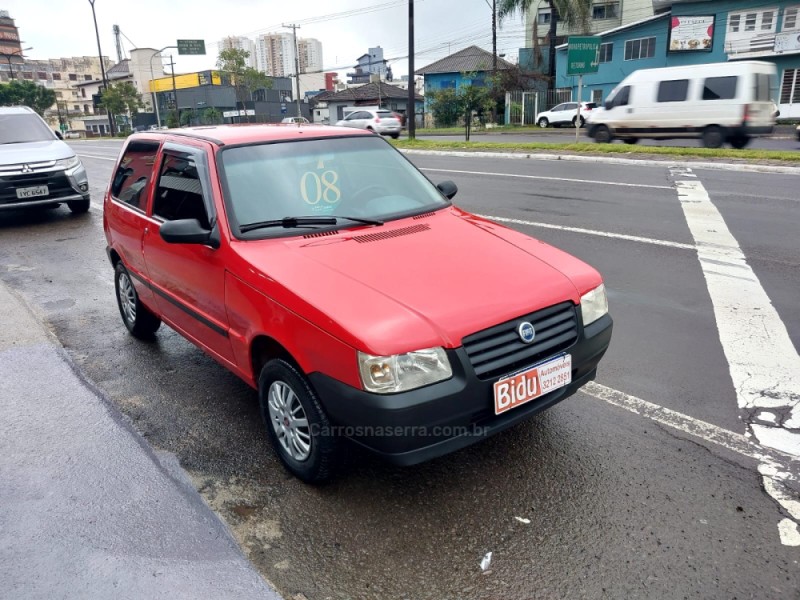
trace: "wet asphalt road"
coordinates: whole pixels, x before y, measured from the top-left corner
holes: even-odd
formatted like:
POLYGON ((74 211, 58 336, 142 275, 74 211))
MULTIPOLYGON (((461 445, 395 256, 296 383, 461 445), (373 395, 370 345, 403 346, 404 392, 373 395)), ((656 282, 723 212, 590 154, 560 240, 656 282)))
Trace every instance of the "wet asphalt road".
MULTIPOLYGON (((252 562, 288 597, 301 592, 310 600, 329 598, 800 598, 800 548, 781 544, 777 523, 792 515, 765 492, 754 458, 581 393, 539 416, 481 444, 411 469, 392 468, 359 450, 350 448, 343 478, 323 488, 306 487, 286 474, 270 451, 252 390, 173 332, 163 327, 154 343, 137 342, 125 332, 114 302, 112 272, 105 256, 100 209, 76 218, 60 208, 40 212, 0 213, 0 276, 36 307, 81 368, 156 449, 174 453, 208 503, 226 520, 252 562), (486 552, 494 552, 490 574, 482 574, 477 564, 486 552)), ((457 205, 482 214, 525 221, 510 226, 563 248, 595 265, 605 275, 615 324, 614 339, 597 377, 599 383, 738 435, 745 432, 706 286, 692 243, 668 167, 413 156, 433 180, 452 179, 460 186, 457 205), (615 234, 672 242, 668 246, 622 239, 615 234)), ((800 239, 797 235, 797 175, 697 171, 785 324, 795 348, 800 347, 800 239)), ((112 142, 75 143, 89 172, 94 202, 99 204, 119 146, 112 142)), ((798 462, 787 459, 783 466, 797 476, 798 462)))

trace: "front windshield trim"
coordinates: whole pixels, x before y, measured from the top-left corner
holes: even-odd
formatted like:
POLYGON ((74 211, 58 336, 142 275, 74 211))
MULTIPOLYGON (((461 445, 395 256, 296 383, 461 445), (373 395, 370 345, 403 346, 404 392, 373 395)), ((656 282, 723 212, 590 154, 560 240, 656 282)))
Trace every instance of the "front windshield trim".
MULTIPOLYGON (((364 135, 346 133, 341 135, 313 136, 299 140, 295 138, 238 143, 224 146, 217 151, 217 167, 229 231, 233 239, 241 241, 254 241, 305 236, 305 235, 363 228, 371 228, 375 226, 345 220, 328 226, 304 225, 289 229, 262 229, 244 233, 239 230, 240 226, 231 202, 231 193, 222 156, 225 152, 239 148, 258 146, 267 146, 288 143, 300 143, 325 140, 358 139, 378 139, 394 151, 435 188, 437 186, 401 152, 390 143, 372 134, 364 135)), ((439 211, 452 206, 452 202, 441 193, 442 204, 436 207, 424 206, 417 209, 382 215, 380 220, 385 223, 439 211)))

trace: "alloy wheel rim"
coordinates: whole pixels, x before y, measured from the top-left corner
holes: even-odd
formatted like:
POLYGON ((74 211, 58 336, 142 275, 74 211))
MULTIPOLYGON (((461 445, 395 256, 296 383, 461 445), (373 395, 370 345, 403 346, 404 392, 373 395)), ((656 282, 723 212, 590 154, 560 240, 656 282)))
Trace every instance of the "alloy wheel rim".
POLYGON ((134 289, 130 279, 126 273, 121 273, 118 280, 119 286, 120 305, 123 311, 126 320, 131 324, 135 322, 136 316, 136 298, 134 289))
POLYGON ((301 462, 307 460, 311 453, 312 442, 309 424, 305 411, 298 397, 289 385, 282 381, 275 381, 270 386, 268 393, 268 410, 271 424, 283 451, 296 461, 301 462))

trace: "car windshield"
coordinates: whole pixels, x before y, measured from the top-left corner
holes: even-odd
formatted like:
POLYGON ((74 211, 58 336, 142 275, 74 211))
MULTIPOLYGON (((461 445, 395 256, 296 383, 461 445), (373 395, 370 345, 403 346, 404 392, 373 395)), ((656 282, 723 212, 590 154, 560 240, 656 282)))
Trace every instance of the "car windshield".
MULTIPOLYGON (((396 150, 383 140, 372 136, 349 136, 227 148, 222 151, 222 176, 226 191, 226 201, 234 230, 250 224, 281 220, 297 216, 346 217, 384 221, 438 209, 449 204, 433 184, 396 150)), ((288 233, 293 236, 310 228, 331 229, 356 226, 354 221, 341 218, 335 224, 300 222, 288 233)), ((246 238, 287 235, 286 228, 254 229, 239 236, 246 238)))
POLYGON ((0 116, 0 144, 4 144, 23 143, 41 141, 51 141, 55 139, 55 134, 49 128, 37 115, 31 114, 6 114, 0 116))

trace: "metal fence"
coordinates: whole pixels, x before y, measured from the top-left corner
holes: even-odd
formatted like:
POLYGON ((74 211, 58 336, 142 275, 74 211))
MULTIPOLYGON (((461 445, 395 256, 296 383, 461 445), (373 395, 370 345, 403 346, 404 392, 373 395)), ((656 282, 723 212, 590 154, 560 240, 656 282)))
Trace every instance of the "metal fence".
POLYGON ((527 91, 521 90, 506 93, 505 105, 506 109, 505 122, 509 125, 530 125, 535 124, 537 114, 550 109, 563 102, 568 102, 572 100, 572 89, 559 89, 558 90, 536 91, 527 91))

